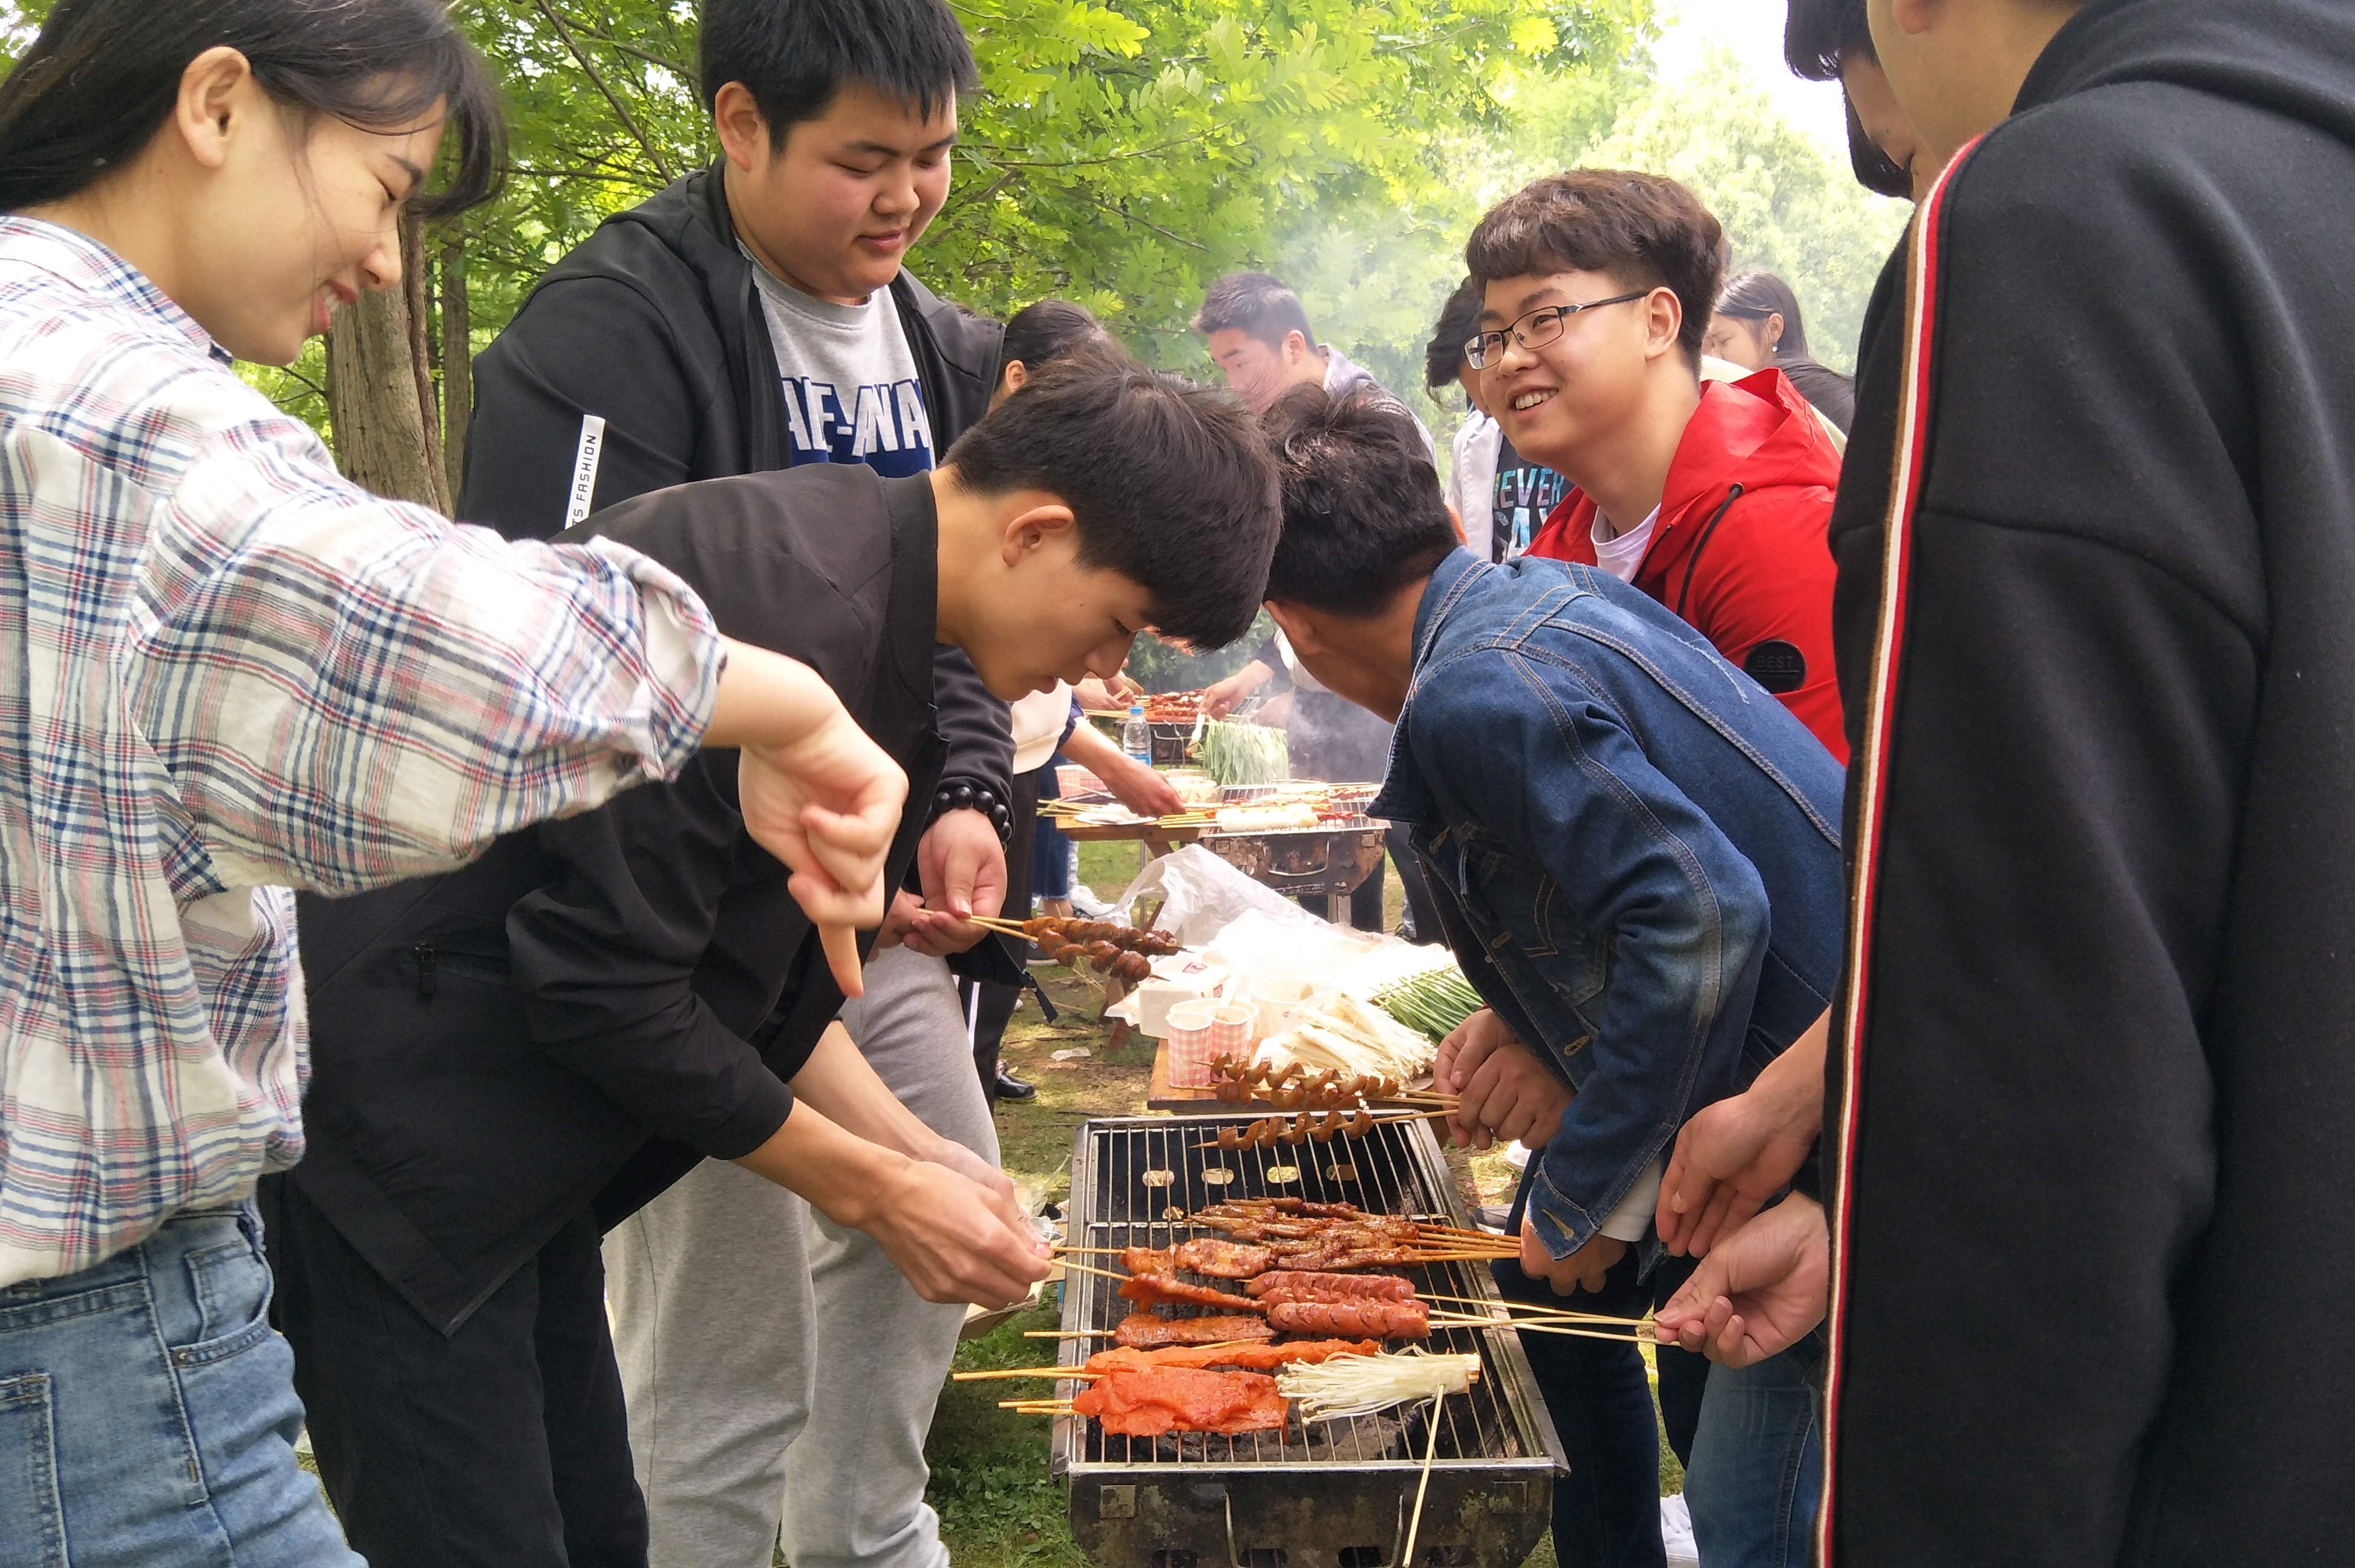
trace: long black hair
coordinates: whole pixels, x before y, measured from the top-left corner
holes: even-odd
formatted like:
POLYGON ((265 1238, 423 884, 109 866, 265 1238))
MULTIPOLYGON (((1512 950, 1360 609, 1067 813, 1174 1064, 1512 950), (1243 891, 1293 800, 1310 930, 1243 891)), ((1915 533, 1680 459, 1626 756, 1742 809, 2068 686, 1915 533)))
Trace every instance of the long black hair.
POLYGON ((1117 347, 1110 335, 1090 312, 1075 303, 1051 298, 1033 303, 1015 314, 1007 323, 1000 357, 1000 379, 1005 365, 1019 361, 1032 375, 1047 364, 1081 351, 1103 352, 1117 347))
POLYGON ((1715 304, 1715 314, 1761 323, 1775 314, 1783 317, 1783 331, 1774 349, 1775 359, 1791 358, 1804 360, 1811 358, 1799 304, 1791 286, 1773 272, 1755 268, 1742 271, 1726 281, 1715 304))
POLYGON ((33 45, 0 86, 0 212, 66 199, 133 161, 170 117, 187 66, 206 49, 226 46, 244 55, 267 96, 289 109, 337 119, 365 131, 391 131, 414 125, 439 106, 458 137, 448 185, 410 203, 421 217, 446 216, 495 196, 506 165, 505 123, 496 91, 480 59, 433 0, 59 0, 33 45))

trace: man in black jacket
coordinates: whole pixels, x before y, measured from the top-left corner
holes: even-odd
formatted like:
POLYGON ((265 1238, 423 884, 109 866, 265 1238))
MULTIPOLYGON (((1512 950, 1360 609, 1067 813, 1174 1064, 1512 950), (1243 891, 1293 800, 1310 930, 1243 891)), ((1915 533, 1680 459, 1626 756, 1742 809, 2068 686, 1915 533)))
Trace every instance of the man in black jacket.
MULTIPOLYGON (((735 809, 733 753, 709 752, 672 785, 633 791, 609 809, 503 838, 473 868, 355 899, 307 901, 303 925, 313 1032, 310 1157, 269 1185, 270 1242, 321 1470, 354 1544, 377 1563, 643 1564, 648 1544, 604 1310, 597 1234, 708 1157, 799 1193, 837 1224, 867 1232, 928 1301, 1002 1303, 1045 1272, 1003 1175, 901 1110, 831 1021, 842 1000, 782 866, 751 841, 735 809)), ((730 635, 805 657, 920 786, 943 766, 930 673, 935 640, 965 649, 988 689, 1008 697, 1117 669, 1144 625, 1213 645, 1240 635, 1254 614, 1277 529, 1273 469, 1249 418, 1225 397, 1122 364, 1049 366, 931 473, 890 480, 846 464, 658 491, 599 515, 579 532, 626 540, 687 579, 730 635)), ((912 862, 923 818, 912 806, 890 851, 895 873, 912 862)), ((762 1261, 739 1247, 712 1266, 758 1271, 762 1261)), ((873 1358, 857 1371, 879 1384, 897 1373, 873 1358)))
MULTIPOLYGON (((551 271, 476 366, 476 406, 462 515, 513 533, 547 534, 633 496, 687 481, 825 463, 857 464, 891 476, 922 472, 985 411, 996 381, 1001 329, 933 296, 902 263, 947 195, 958 95, 976 81, 968 45, 943 0, 707 0, 701 7, 699 76, 723 157, 611 221, 551 271)), ((922 1436, 961 1318, 917 1299, 865 1237, 826 1229, 789 1196, 730 1167, 701 1168, 608 1239, 615 1321, 659 1564, 766 1563, 788 1475, 783 1453, 810 1413, 816 1424, 789 1481, 834 1505, 795 1510, 818 1533, 787 1544, 826 1568, 935 1568, 942 1554, 923 1490, 922 1436), (867 1343, 838 1339, 850 1324, 891 1345, 903 1375, 879 1382, 862 1372, 867 1343), (815 1274, 824 1306, 815 1322, 795 1319, 789 1305, 815 1274), (767 1273, 712 1262, 737 1250, 767 1261, 767 1273), (864 1474, 845 1474, 831 1456, 868 1454, 864 1474)), ((998 913, 1006 885, 1001 831, 1010 821, 1011 740, 1007 714, 954 648, 936 661, 942 730, 950 746, 916 865, 923 900, 906 944, 885 954, 845 1021, 886 1083, 929 1125, 996 1162, 996 1138, 949 973, 1014 982, 1021 974, 1004 945, 957 916, 998 913)))
POLYGON ((2328 0, 2246 0, 2229 7, 2122 0, 2050 7, 2021 0, 1870 0, 1873 43, 1925 157, 1949 165, 1879 288, 1865 329, 1856 436, 1833 523, 1841 672, 1856 746, 1849 794, 1857 923, 1832 1061, 1824 1212, 1795 1199, 1720 1243, 1695 1278, 1721 1355, 1770 1346, 1806 1325, 1831 1229, 1827 1560, 1844 1563, 2177 1565, 2341 1561, 2355 1532, 2355 1476, 2344 1458, 2355 1357, 2340 1327, 2355 1247, 2355 621, 2349 487, 2355 376, 2346 358, 2345 211, 2355 199, 2355 15, 2328 0))

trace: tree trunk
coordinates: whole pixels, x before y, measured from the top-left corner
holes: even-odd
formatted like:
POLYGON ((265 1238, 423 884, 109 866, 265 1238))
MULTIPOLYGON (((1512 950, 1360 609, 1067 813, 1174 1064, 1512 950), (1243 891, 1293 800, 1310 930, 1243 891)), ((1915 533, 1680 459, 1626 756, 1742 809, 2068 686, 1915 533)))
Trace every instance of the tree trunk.
POLYGON ((453 492, 448 484, 442 455, 440 405, 432 371, 439 354, 432 330, 430 278, 421 224, 404 217, 400 226, 403 271, 403 286, 409 320, 410 360, 427 462, 436 486, 439 508, 447 516, 453 509, 453 492))
POLYGON ((464 238, 453 235, 444 240, 440 254, 442 330, 441 353, 443 453, 448 494, 453 500, 463 491, 466 442, 472 410, 471 359, 471 318, 464 238))
POLYGON ((336 315, 327 340, 329 408, 338 466, 348 478, 378 495, 430 506, 447 514, 451 503, 438 453, 438 423, 424 356, 423 283, 418 273, 422 259, 421 235, 403 221, 404 281, 400 288, 363 293, 358 301, 336 315))

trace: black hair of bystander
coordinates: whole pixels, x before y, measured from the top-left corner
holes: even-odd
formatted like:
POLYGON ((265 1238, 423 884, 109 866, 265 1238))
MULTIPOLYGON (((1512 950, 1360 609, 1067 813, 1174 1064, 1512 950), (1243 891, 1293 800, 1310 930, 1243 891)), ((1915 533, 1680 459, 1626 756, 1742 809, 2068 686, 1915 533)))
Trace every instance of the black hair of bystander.
POLYGON ((1811 359, 1799 302, 1790 285, 1777 274, 1764 269, 1752 268, 1734 274, 1723 283, 1715 305, 1716 314, 1749 321, 1763 322, 1779 314, 1783 323, 1781 336, 1774 347, 1776 359, 1811 359))
MULTIPOLYGON (((1840 81, 1843 59, 1858 59, 1878 67, 1877 52, 1871 39, 1864 0, 1788 0, 1785 37, 1785 58, 1791 70, 1805 80, 1840 81)), ((1893 161, 1867 134, 1852 101, 1847 105, 1848 133, 1853 174, 1860 185, 1877 194, 1900 198, 1911 198, 1912 176, 1893 161)))
POLYGON ((1484 305, 1484 291, 1480 285, 1468 277, 1449 295, 1426 347, 1426 388, 1434 393, 1456 385, 1465 364, 1465 345, 1479 333, 1479 317, 1484 305))
POLYGON ((1234 327, 1273 348, 1280 348, 1287 334, 1297 330, 1310 349, 1318 344, 1300 295, 1280 279, 1263 272, 1237 272, 1221 276, 1211 284, 1191 323, 1194 331, 1205 337, 1218 331, 1234 327))
POLYGON ((133 162, 170 119, 188 65, 209 49, 228 47, 245 56, 258 85, 275 103, 310 118, 330 117, 370 132, 406 129, 439 113, 457 133, 452 176, 441 190, 414 198, 409 209, 424 218, 442 217, 486 202, 500 188, 506 161, 505 119, 488 71, 441 5, 429 0, 58 0, 35 40, 0 86, 0 211, 13 211, 69 198, 133 162))
POLYGON ((1082 353, 1046 365, 953 445, 944 461, 960 488, 988 496, 1032 489, 1060 499, 1074 514, 1080 563, 1118 572, 1148 592, 1156 634, 1202 648, 1222 647, 1244 635, 1257 613, 1280 526, 1275 474, 1258 424, 1231 395, 1145 368, 1124 357, 1082 353))
POLYGON ((699 89, 707 108, 713 107, 722 86, 740 81, 751 94, 767 125, 772 153, 781 155, 791 126, 824 115, 846 83, 860 82, 888 95, 928 121, 937 110, 978 89, 978 76, 969 43, 954 12, 939 0, 706 0, 701 7, 698 55, 699 89))
POLYGON ((1118 347, 1100 322, 1081 304, 1051 297, 1026 305, 1007 321, 1000 351, 1001 378, 1004 365, 1019 362, 1033 375, 1047 364, 1083 350, 1118 351, 1118 347))
POLYGON ((1456 528, 1416 430, 1393 400, 1350 393, 1337 400, 1314 386, 1287 391, 1263 416, 1282 494, 1283 528, 1268 574, 1266 598, 1331 613, 1369 618, 1387 609, 1400 592, 1423 580, 1459 543, 1456 528))

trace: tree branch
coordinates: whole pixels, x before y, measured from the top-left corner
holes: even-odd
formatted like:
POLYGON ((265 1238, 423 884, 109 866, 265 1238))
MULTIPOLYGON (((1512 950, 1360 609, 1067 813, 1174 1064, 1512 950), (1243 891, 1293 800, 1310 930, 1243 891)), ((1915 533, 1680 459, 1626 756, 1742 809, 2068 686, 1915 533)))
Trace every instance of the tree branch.
POLYGON ((645 133, 622 101, 610 88, 585 49, 580 46, 569 27, 546 0, 534 0, 534 6, 551 25, 580 68, 608 102, 626 130, 655 166, 666 185, 677 177, 656 144, 645 133))

